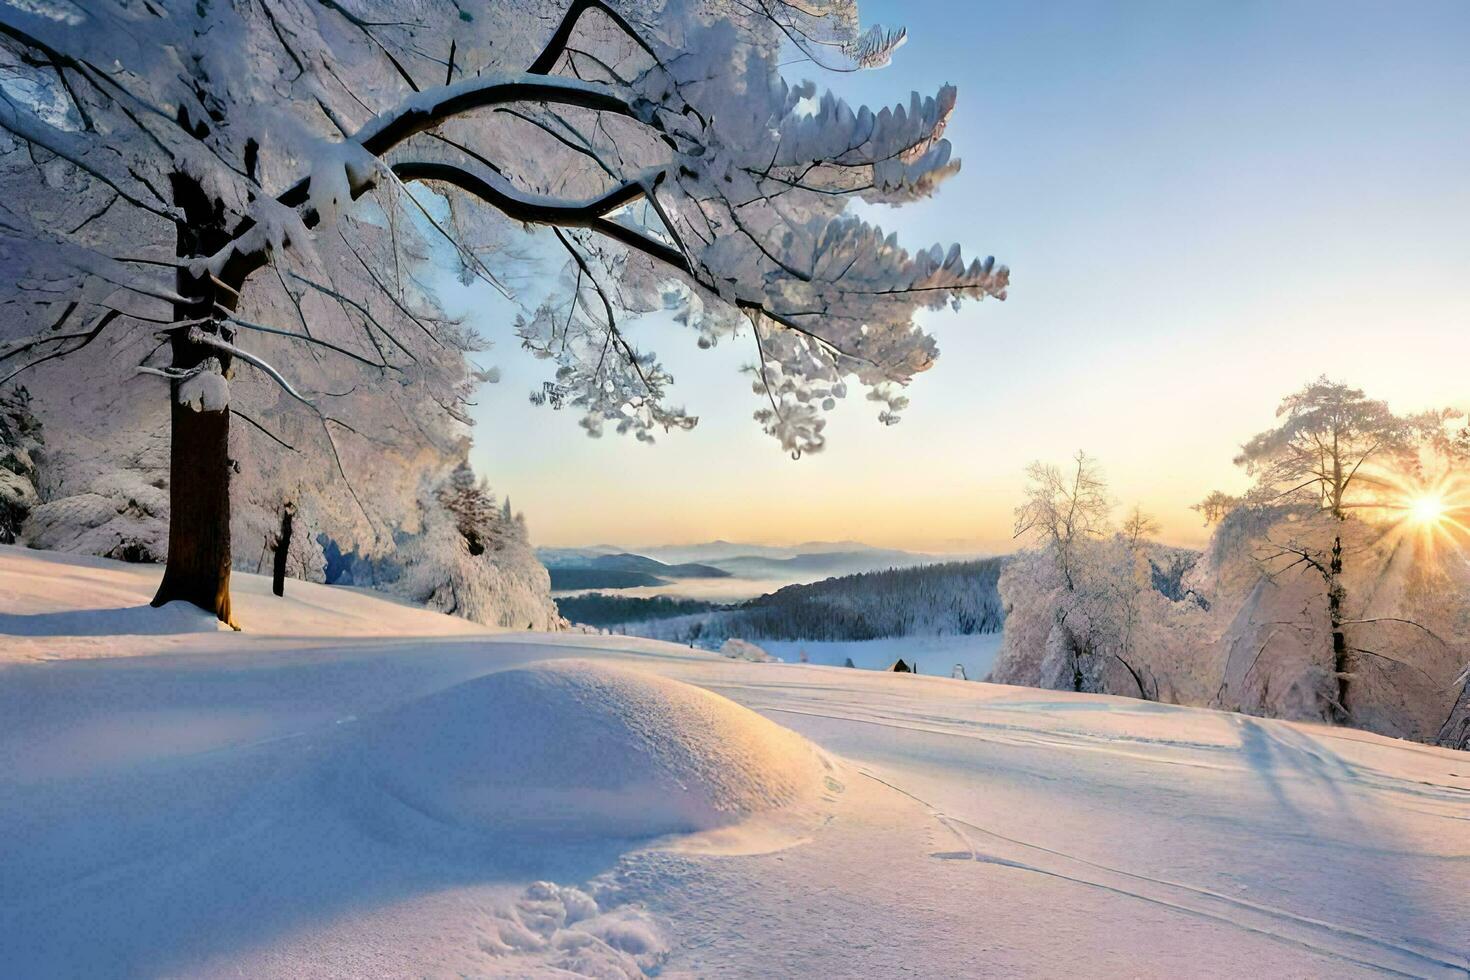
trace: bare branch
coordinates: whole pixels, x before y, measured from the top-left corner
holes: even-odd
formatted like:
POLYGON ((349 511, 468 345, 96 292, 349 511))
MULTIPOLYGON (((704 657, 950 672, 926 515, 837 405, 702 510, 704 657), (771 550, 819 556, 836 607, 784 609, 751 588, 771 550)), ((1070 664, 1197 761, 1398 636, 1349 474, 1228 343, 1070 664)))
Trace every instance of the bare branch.
POLYGON ((386 363, 380 364, 330 342, 295 332, 250 321, 228 314, 224 319, 242 328, 289 338, 326 348, 381 371, 385 369, 399 370, 394 366, 386 363))
POLYGON ((295 447, 287 443, 278 436, 271 432, 256 420, 232 406, 230 410, 231 414, 245 421, 277 444, 292 452, 300 452, 295 447))

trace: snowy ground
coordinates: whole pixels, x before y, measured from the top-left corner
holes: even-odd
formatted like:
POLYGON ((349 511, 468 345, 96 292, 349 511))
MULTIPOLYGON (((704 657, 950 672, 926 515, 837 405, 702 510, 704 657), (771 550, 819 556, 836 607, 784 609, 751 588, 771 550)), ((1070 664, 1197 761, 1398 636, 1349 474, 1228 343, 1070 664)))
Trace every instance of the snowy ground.
POLYGON ((768 652, 788 662, 799 662, 803 651, 812 665, 843 666, 848 658, 859 669, 885 670, 900 658, 911 664, 917 662, 920 674, 950 677, 956 665, 963 666, 966 679, 981 680, 987 676, 1000 649, 1002 633, 972 635, 895 637, 863 641, 786 641, 764 640, 753 641, 768 652))
POLYGON ((816 666, 741 663, 647 640, 585 635, 497 634, 360 593, 292 583, 287 601, 269 598, 261 579, 238 577, 237 608, 247 633, 220 632, 187 611, 143 609, 158 570, 0 549, 0 756, 0 972, 7 976, 638 976, 1348 976, 1389 974, 1464 978, 1470 937, 1470 755, 1370 735, 1119 699, 816 666), (670 820, 705 833, 640 840, 610 836, 667 829, 670 820), (775 724, 695 689, 721 694, 775 724))

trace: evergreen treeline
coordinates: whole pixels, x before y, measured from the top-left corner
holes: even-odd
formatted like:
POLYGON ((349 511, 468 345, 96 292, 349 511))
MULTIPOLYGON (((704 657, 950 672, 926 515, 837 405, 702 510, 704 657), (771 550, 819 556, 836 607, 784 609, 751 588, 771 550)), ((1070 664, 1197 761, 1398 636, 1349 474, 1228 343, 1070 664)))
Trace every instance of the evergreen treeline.
POLYGON ((712 611, 725 607, 706 601, 664 596, 645 598, 610 595, 602 592, 555 598, 560 614, 571 622, 594 626, 603 626, 669 618, 712 611))
POLYGON ((789 586, 736 607, 721 622, 728 635, 779 640, 866 640, 897 636, 935 634, 961 635, 998 632, 1004 627, 1004 612, 996 585, 1006 559, 999 557, 966 562, 955 562, 863 573, 805 585, 789 586))
POLYGON ((752 640, 866 640, 905 635, 957 635, 1000 632, 1006 616, 996 587, 1007 558, 999 557, 854 574, 805 585, 793 585, 749 601, 728 606, 663 596, 643 599, 598 594, 558 599, 561 615, 574 622, 609 627, 618 632, 707 645, 733 636, 752 640))

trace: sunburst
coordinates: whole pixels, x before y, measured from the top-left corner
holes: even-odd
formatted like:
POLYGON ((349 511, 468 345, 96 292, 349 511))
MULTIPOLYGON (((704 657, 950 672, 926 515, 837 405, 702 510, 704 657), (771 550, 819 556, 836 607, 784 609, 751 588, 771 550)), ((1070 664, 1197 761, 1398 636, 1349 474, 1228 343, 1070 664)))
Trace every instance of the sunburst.
POLYGON ((1387 491, 1381 505, 1381 511, 1395 538, 1408 538, 1429 553, 1448 545, 1458 552, 1470 544, 1470 482, 1460 475, 1452 473, 1428 479, 1400 474, 1385 482, 1387 491))
POLYGON ((1449 509, 1443 499, 1436 495, 1424 495, 1412 499, 1407 502, 1407 518, 1411 523, 1422 526, 1437 524, 1446 519, 1449 509))

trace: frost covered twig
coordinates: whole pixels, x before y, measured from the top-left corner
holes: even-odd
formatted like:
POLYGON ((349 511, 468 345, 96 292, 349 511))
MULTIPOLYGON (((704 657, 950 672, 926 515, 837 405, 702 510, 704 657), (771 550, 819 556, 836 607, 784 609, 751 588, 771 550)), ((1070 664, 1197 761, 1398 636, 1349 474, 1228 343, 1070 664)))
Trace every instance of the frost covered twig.
POLYGON ((214 334, 195 328, 189 328, 189 338, 191 342, 215 349, 240 359, 254 366, 265 374, 292 398, 316 410, 315 403, 295 389, 280 372, 260 357, 233 344, 214 334))

